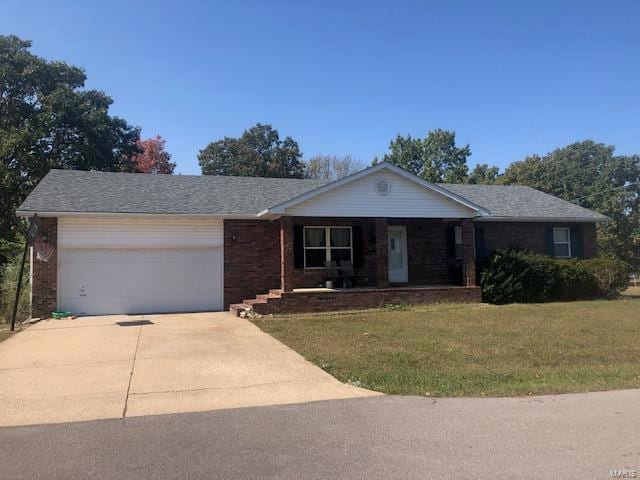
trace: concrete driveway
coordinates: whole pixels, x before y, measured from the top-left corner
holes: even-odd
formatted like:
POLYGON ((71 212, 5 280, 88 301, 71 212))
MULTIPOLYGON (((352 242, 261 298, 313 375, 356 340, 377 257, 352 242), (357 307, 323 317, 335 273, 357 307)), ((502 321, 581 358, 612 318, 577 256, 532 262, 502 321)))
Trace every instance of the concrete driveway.
POLYGON ((341 383, 247 321, 224 313, 86 317, 72 320, 52 320, 39 323, 0 344, 0 426, 54 423, 255 406, 261 406, 369 396, 375 393, 341 383))

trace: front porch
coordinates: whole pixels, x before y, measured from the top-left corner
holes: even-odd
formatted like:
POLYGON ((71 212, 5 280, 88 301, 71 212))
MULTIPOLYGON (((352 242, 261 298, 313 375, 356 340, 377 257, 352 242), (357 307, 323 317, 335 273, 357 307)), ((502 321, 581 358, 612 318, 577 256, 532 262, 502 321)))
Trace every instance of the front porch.
POLYGON ((389 304, 413 304, 447 302, 479 302, 481 298, 480 289, 476 285, 474 227, 471 219, 414 218, 342 218, 291 217, 278 218, 280 238, 280 286, 267 291, 256 292, 249 298, 231 306, 231 310, 239 314, 243 310, 251 309, 259 314, 312 312, 374 308, 389 304), (342 279, 330 276, 329 263, 339 266, 348 265, 351 276, 345 285, 352 284, 351 288, 327 288, 326 280, 333 280, 333 286, 342 287, 342 279))
POLYGON ((336 218, 280 217, 280 244, 281 252, 280 291, 291 292, 296 289, 324 287, 328 278, 325 266, 330 261, 340 265, 345 260, 353 265, 353 287, 394 287, 451 285, 471 287, 476 286, 476 268, 474 226, 471 219, 426 218, 336 218))

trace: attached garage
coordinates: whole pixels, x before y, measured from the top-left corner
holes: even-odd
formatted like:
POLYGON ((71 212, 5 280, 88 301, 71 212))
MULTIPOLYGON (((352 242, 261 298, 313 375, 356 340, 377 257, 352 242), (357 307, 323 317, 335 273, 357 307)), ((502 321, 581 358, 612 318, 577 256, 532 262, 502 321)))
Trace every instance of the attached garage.
POLYGON ((149 313, 222 310, 223 306, 223 221, 204 218, 178 218, 162 215, 157 218, 148 216, 116 217, 60 217, 58 224, 58 307, 80 315, 90 315, 128 313, 149 313))

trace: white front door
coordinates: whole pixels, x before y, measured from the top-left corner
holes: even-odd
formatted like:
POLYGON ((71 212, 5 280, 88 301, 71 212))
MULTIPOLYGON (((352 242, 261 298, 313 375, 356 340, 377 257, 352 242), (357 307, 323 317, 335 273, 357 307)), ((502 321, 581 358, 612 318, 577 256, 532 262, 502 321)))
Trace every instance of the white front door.
POLYGON ((408 283, 407 239, 405 226, 388 226, 388 274, 390 283, 408 283))

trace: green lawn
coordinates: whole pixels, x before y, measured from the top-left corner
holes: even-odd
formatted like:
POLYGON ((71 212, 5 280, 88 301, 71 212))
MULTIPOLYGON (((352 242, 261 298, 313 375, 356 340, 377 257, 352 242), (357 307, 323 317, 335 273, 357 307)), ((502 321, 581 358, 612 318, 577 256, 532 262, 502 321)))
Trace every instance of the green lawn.
POLYGON ((341 380, 385 393, 439 396, 495 396, 574 392, 640 387, 640 291, 631 291, 621 300, 502 306, 482 305, 436 305, 410 308, 405 310, 383 309, 352 313, 303 315, 256 319, 255 324, 341 380))

